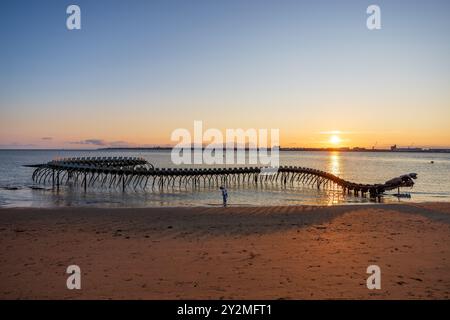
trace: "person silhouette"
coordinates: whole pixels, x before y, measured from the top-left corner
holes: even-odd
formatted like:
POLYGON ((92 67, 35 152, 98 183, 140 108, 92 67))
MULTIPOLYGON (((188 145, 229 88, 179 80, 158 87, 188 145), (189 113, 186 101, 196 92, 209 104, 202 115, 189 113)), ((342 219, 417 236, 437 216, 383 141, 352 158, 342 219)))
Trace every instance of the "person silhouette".
POLYGON ((222 193, 223 202, 223 206, 226 207, 227 205, 227 201, 228 195, 227 190, 224 186, 220 186, 220 189, 222 193))

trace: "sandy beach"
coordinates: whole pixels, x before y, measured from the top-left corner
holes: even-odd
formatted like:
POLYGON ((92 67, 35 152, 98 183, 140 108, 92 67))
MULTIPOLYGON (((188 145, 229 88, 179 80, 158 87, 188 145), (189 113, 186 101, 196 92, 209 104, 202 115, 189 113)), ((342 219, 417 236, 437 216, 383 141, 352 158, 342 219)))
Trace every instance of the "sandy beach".
POLYGON ((0 299, 350 299, 448 299, 450 295, 450 203, 424 203, 420 204, 392 204, 321 207, 311 206, 267 207, 106 209, 92 208, 26 208, 0 209, 0 299), (82 272, 81 290, 67 290, 66 285, 66 267, 73 264, 78 265, 82 272), (368 290, 366 286, 366 267, 374 264, 381 267, 381 290, 368 290))

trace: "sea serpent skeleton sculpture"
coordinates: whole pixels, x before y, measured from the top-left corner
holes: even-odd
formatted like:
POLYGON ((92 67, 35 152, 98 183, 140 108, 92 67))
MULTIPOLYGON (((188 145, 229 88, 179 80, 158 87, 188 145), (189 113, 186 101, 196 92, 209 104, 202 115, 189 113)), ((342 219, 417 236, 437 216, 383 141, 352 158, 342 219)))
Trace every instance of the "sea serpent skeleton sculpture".
POLYGON ((381 196, 385 191, 407 187, 412 187, 418 175, 414 173, 406 174, 388 181, 382 184, 360 184, 348 181, 324 171, 309 168, 292 166, 281 166, 272 174, 265 174, 265 168, 257 167, 213 168, 194 169, 190 168, 156 168, 144 159, 135 157, 84 157, 80 158, 67 158, 54 160, 44 164, 30 165, 25 166, 35 168, 32 178, 35 183, 50 184, 54 187, 71 183, 82 186, 86 192, 88 187, 119 188, 124 191, 131 189, 153 190, 157 189, 161 190, 173 188, 194 188, 207 187, 237 185, 255 185, 268 183, 285 185, 301 184, 322 189, 339 187, 345 192, 363 196, 368 194, 372 197, 381 196))

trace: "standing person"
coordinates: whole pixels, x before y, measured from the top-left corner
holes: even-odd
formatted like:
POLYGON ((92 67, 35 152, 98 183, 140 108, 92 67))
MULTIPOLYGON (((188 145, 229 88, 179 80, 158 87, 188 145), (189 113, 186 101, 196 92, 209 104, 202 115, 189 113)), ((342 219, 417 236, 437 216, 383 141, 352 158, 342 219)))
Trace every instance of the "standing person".
POLYGON ((225 187, 221 186, 220 189, 222 193, 223 201, 223 206, 226 207, 227 205, 227 200, 228 196, 227 189, 225 187))

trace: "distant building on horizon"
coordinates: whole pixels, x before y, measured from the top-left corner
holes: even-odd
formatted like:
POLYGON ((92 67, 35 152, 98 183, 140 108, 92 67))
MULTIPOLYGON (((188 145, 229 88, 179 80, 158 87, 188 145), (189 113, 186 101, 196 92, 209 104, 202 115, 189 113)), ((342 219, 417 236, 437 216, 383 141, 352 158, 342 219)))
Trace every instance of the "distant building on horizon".
POLYGON ((417 147, 413 148, 409 147, 405 148, 399 148, 396 144, 390 147, 391 151, 398 152, 419 152, 423 151, 423 148, 419 148, 417 147))

